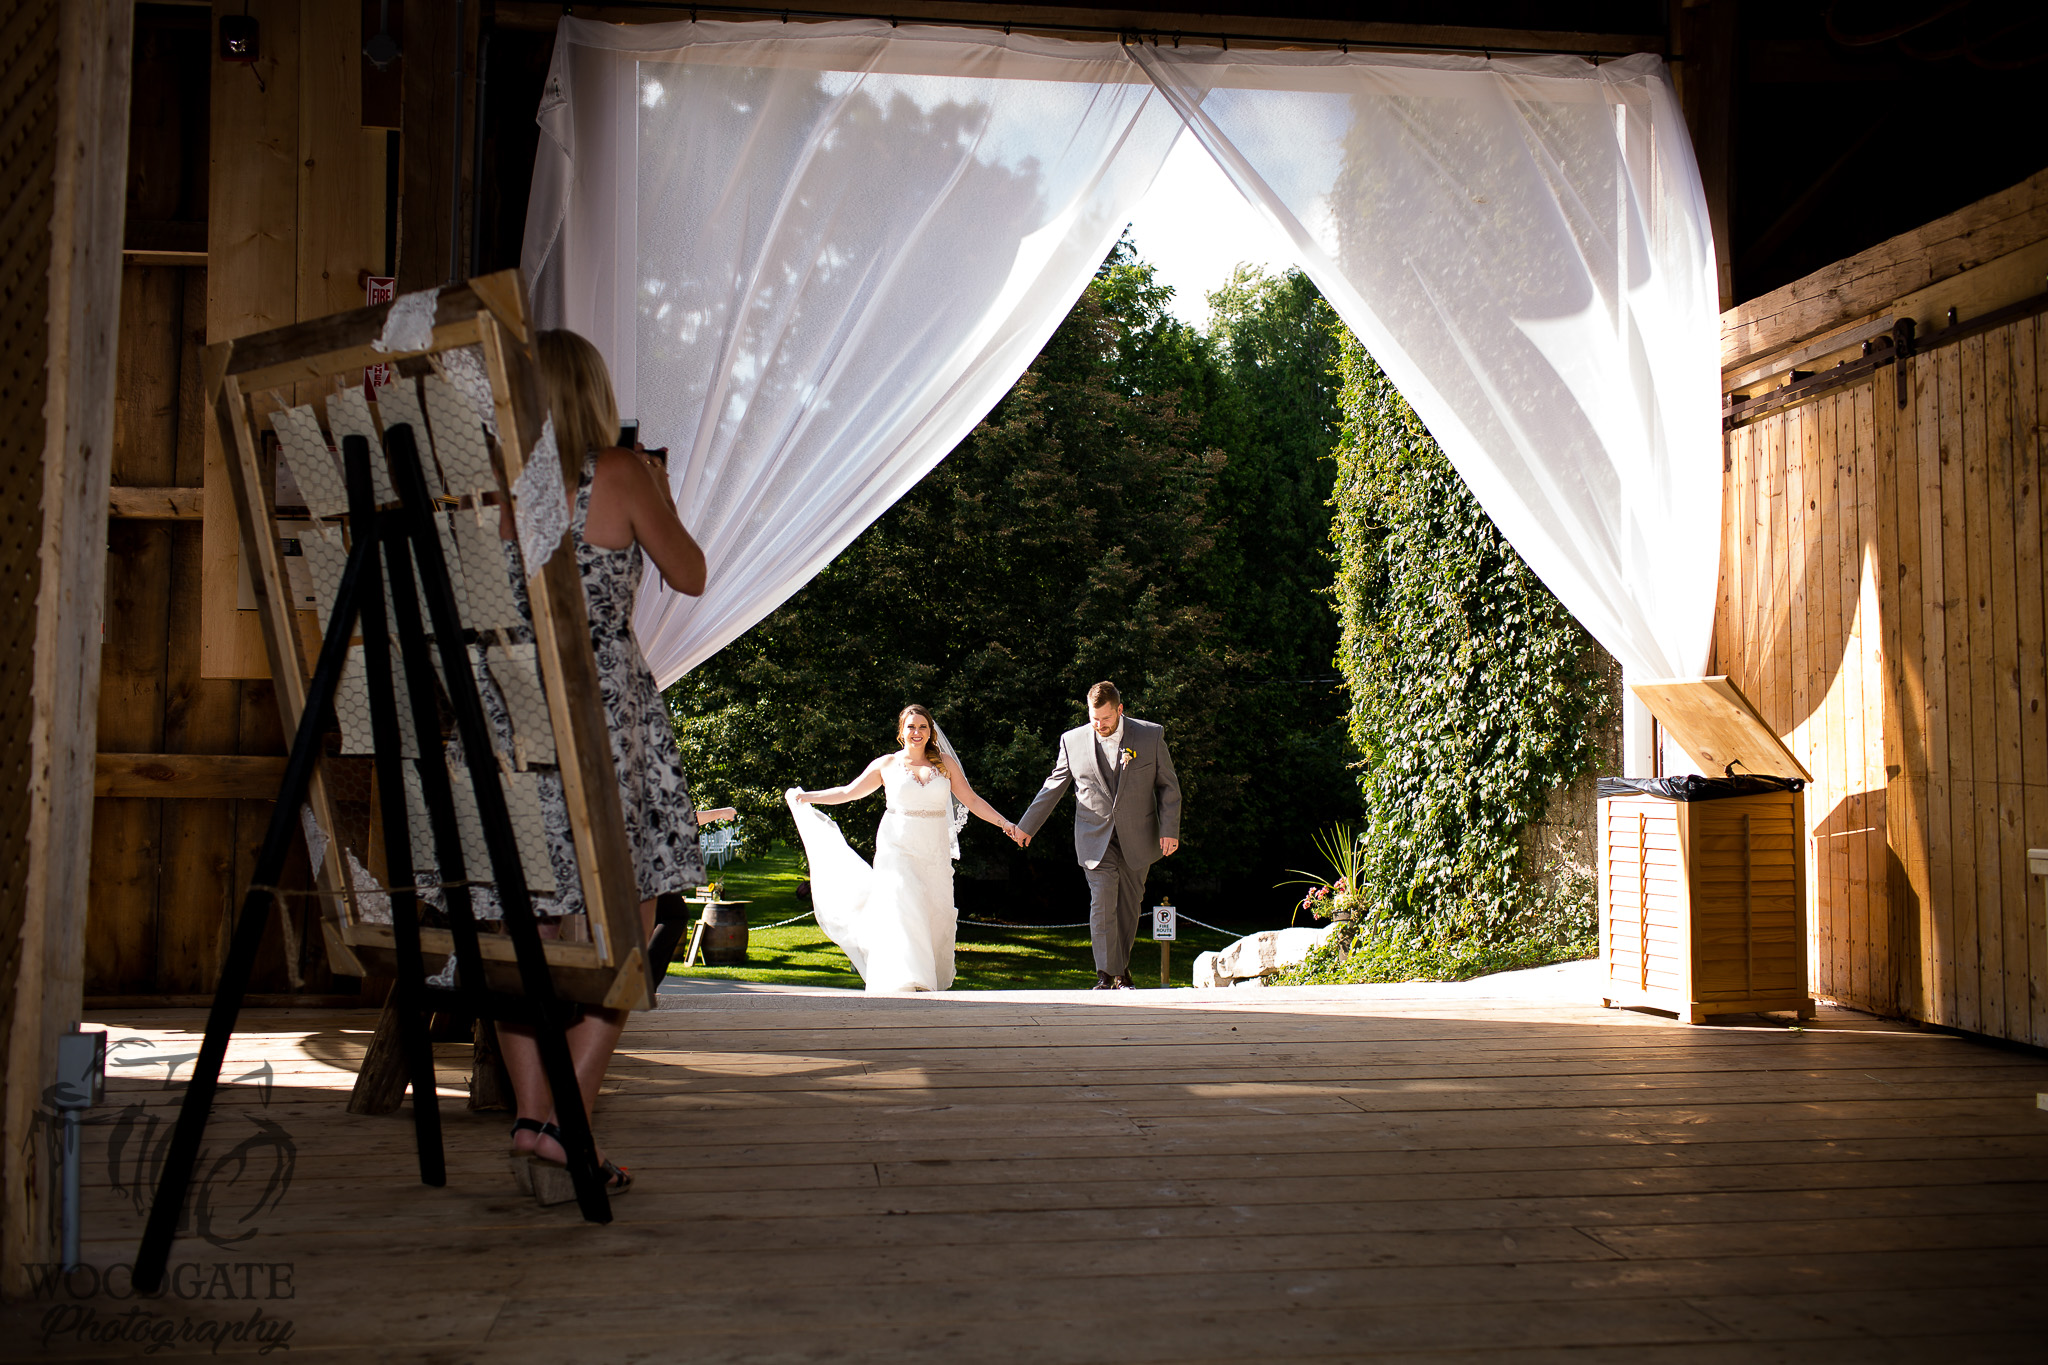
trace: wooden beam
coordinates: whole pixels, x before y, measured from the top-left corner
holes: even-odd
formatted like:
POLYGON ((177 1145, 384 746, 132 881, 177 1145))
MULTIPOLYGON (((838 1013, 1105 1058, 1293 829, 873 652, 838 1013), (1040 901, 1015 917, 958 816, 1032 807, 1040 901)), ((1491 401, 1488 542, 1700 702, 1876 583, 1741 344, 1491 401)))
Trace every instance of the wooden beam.
MULTIPOLYGON (((1274 15, 1264 6, 1244 5, 1240 12, 1154 10, 1055 5, 1001 5, 943 0, 892 0, 887 6, 871 0, 808 0, 791 18, 876 16, 936 24, 971 22, 1009 25, 1015 30, 1071 35, 1076 28, 1110 37, 1120 31, 1198 39, 1211 35, 1256 35, 1282 45, 1288 40, 1398 49, 1579 53, 1618 56, 1636 52, 1663 52, 1664 34, 1370 22, 1274 15)), ((576 4, 575 17, 625 24, 668 23, 692 18, 741 20, 777 17, 784 12, 765 3, 729 10, 684 3, 663 8, 576 4)), ((499 27, 554 31, 564 11, 558 0, 498 0, 494 20, 499 27)))
POLYGON ((1720 306, 1725 311, 1735 302, 1730 224, 1733 181, 1732 167, 1734 71, 1738 57, 1735 37, 1737 0, 1701 0, 1683 7, 1673 33, 1678 43, 1672 70, 1694 145, 1716 253, 1720 306))
POLYGON ((56 3, 46 0, 9 9, 10 63, 0 82, 0 113, 10 131, 0 196, 18 215, 13 240, 1 245, 7 333, 16 346, 11 376, 0 383, 9 500, 33 486, 38 497, 7 518, 2 556, 21 607, 14 615, 3 677, 13 732, 4 738, 10 772, 0 857, 7 975, 0 982, 0 1292, 25 1294, 28 1264, 51 1258, 57 1181, 43 1142, 43 1092, 54 1074, 58 1038, 79 1019, 92 812, 86 781, 95 751, 107 511, 112 449, 133 12, 127 3, 56 3))
POLYGON ((109 490, 109 514, 112 518, 134 520, 200 520, 203 507, 203 489, 179 487, 112 486, 109 490))
POLYGON ((145 753, 104 753, 97 755, 92 794, 97 798, 204 799, 249 799, 272 800, 284 778, 285 756, 206 755, 145 753))
MULTIPOLYGON (((397 269, 398 291, 411 292, 448 283, 460 272, 451 268, 451 231, 460 230, 453 213, 458 194, 467 197, 472 126, 470 106, 480 3, 466 6, 459 17, 454 4, 413 4, 404 14, 403 114, 400 233, 397 269)), ((562 16, 558 5, 549 28, 562 16)))
MULTIPOLYGON (((1724 312, 1722 320, 1722 364, 1725 371, 1888 308, 1893 302, 1932 287, 2048 238, 2048 170, 2017 185, 1724 312)), ((2027 292, 2038 292, 2039 278, 2027 292)))
MULTIPOLYGON (((233 63, 212 62, 206 338, 210 344, 297 321, 300 41, 301 0, 252 0, 247 12, 262 25, 261 59, 252 70, 233 63)), ((239 610, 240 555, 236 517, 223 452, 207 423, 200 635, 202 676, 209 679, 260 679, 269 675, 257 613, 239 610)), ((214 0, 214 20, 245 11, 241 0, 214 0)))
POLYGON ((134 265, 180 267, 204 267, 209 257, 205 251, 125 249, 122 254, 125 263, 134 265))

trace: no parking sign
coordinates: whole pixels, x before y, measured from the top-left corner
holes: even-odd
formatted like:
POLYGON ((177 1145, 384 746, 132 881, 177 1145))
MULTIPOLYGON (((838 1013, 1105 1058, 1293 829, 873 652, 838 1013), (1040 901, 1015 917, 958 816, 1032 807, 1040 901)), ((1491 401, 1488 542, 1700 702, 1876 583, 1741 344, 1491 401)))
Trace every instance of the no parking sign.
POLYGON ((1177 939, 1177 910, 1172 904, 1163 902, 1153 907, 1152 937, 1155 941, 1169 942, 1177 939))

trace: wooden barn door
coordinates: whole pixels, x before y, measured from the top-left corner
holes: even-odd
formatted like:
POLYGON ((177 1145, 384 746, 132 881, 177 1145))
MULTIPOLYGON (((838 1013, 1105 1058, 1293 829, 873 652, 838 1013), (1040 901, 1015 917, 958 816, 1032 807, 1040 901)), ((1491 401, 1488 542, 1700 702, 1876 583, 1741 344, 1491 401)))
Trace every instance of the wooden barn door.
POLYGON ((1874 384, 1866 380, 1730 431, 1724 461, 1724 551, 1714 668, 1729 675, 1815 780, 1807 793, 1808 907, 1815 992, 1840 1002, 1889 1014, 1899 1012, 1896 938, 1888 896, 1891 817, 1882 755, 1886 705, 1881 661, 1878 592, 1879 484, 1876 430, 1881 418, 1874 384))
POLYGON ((1898 893, 1920 938, 1921 966, 1913 985, 1923 1019, 2038 1045, 2048 1045, 2048 922, 2041 880, 2028 875, 2026 849, 2048 846, 2048 648, 2044 643, 2043 316, 2039 312, 1922 352, 1906 365, 1904 407, 1896 405, 1895 481, 1897 542, 1887 583, 1888 649, 1900 705, 1892 761, 1908 779, 1898 784, 1908 851, 1898 893))
POLYGON ((1948 340, 1937 333, 1905 362, 1728 431, 1725 443, 1723 560, 1715 668, 1730 675, 1815 778, 1807 808, 1815 992, 1856 1007, 2048 1046, 2048 913, 2025 850, 2048 845, 2048 645, 2044 645, 2043 316, 2037 313, 1948 340))

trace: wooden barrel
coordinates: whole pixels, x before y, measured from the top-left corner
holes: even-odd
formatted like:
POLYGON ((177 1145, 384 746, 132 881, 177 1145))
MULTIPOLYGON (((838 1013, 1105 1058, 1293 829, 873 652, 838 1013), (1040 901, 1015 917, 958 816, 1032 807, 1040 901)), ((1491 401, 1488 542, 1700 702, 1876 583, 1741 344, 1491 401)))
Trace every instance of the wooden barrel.
POLYGON ((704 917, 707 926, 703 955, 706 964, 716 966, 746 965, 749 932, 745 906, 738 902, 716 902, 705 908, 704 917))

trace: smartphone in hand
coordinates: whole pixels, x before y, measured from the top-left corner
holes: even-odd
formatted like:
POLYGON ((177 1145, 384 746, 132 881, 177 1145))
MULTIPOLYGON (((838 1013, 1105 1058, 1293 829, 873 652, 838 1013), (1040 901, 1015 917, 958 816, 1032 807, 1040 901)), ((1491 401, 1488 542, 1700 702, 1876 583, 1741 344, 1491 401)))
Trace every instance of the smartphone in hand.
POLYGON ((617 444, 619 448, 630 450, 634 448, 639 438, 639 419, 624 419, 621 426, 617 444))

